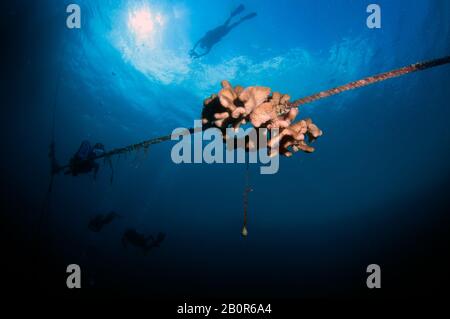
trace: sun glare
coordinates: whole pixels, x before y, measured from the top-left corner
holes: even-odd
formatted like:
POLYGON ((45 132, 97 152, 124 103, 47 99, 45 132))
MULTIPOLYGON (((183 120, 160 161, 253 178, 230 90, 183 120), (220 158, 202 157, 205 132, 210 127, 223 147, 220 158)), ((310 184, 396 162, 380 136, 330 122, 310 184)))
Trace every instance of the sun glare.
POLYGON ((158 28, 162 27, 164 24, 164 20, 163 16, 159 13, 154 13, 147 7, 143 7, 129 12, 128 21, 128 26, 131 31, 135 36, 138 41, 144 42, 152 39, 156 32, 158 32, 158 28))

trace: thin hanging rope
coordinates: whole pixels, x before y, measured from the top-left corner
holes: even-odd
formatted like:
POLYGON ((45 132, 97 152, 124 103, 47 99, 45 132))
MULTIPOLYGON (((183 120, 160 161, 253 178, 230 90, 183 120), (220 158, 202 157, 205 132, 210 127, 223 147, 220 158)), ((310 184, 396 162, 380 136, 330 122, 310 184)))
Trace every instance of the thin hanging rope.
MULTIPOLYGON (((450 56, 417 63, 397 69, 376 75, 364 78, 360 80, 348 83, 344 85, 317 93, 309 96, 298 99, 278 110, 279 114, 284 114, 293 108, 297 108, 302 105, 310 103, 325 98, 351 90, 367 86, 379 82, 411 73, 443 65, 450 63, 450 56)), ((111 150, 95 157, 93 159, 97 159, 126 153, 144 148, 148 148, 150 145, 162 143, 171 139, 171 135, 162 136, 124 147, 111 150)), ((61 166, 54 170, 55 174, 70 166, 68 163, 67 165, 61 166)), ((197 132, 198 129, 190 128, 188 131, 181 135, 197 132)), ((207 127, 203 127, 204 131, 207 127)))
POLYGON ((52 109, 51 137, 48 156, 49 156, 51 165, 50 169, 51 171, 49 184, 47 190, 42 206, 41 211, 37 225, 35 231, 37 236, 40 236, 40 233, 43 222, 50 208, 51 194, 54 180, 54 176, 58 171, 59 166, 56 160, 56 144, 55 140, 56 120, 56 115, 58 100, 64 59, 65 47, 64 41, 61 45, 61 59, 59 62, 58 71, 56 77, 56 81, 52 109))
POLYGON ((63 62, 61 60, 56 80, 56 84, 55 88, 54 99, 52 110, 52 117, 51 136, 51 140, 49 148, 49 153, 48 155, 50 159, 51 163, 51 177, 50 182, 48 188, 48 192, 51 192, 53 184, 53 176, 54 176, 53 172, 58 169, 58 164, 56 160, 56 147, 55 136, 56 118, 57 102, 59 93, 61 78, 62 70, 62 66, 63 62))
POLYGON ((250 182, 249 161, 246 162, 245 183, 245 188, 243 194, 243 205, 244 211, 243 226, 241 232, 242 236, 247 237, 248 233, 247 226, 248 204, 248 200, 249 194, 252 190, 250 183, 250 182))

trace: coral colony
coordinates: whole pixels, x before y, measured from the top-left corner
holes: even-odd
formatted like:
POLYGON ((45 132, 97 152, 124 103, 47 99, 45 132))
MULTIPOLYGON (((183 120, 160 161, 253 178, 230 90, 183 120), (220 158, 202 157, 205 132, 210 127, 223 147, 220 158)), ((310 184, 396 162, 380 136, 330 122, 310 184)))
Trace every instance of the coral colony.
MULTIPOLYGON (((322 131, 313 123, 311 119, 304 119, 294 124, 291 123, 296 117, 298 113, 298 108, 289 108, 289 95, 276 92, 270 95, 271 89, 266 87, 252 87, 244 88, 238 85, 233 88, 228 81, 222 81, 222 88, 219 93, 211 96, 204 101, 204 108, 202 114, 202 124, 212 124, 223 131, 225 129, 230 126, 237 130, 242 124, 249 122, 256 128, 279 129, 279 134, 269 137, 267 145, 271 156, 277 155, 278 153, 290 157, 292 153, 301 150, 309 153, 315 150, 306 143, 306 136, 310 142, 322 135, 322 131), (287 148, 292 147, 292 152, 287 148)), ((259 144, 251 140, 247 147, 250 149, 258 148, 259 144)))
MULTIPOLYGON (((222 81, 222 90, 204 100, 201 121, 195 121, 195 128, 184 128, 174 130, 172 134, 155 138, 121 148, 117 148, 89 158, 90 162, 103 157, 112 167, 111 156, 123 154, 142 149, 146 152, 150 145, 161 143, 165 141, 182 139, 171 149, 172 160, 176 163, 192 163, 191 156, 191 133, 203 133, 194 135, 194 163, 199 163, 203 160, 207 163, 234 163, 234 154, 227 153, 223 161, 223 145, 225 141, 227 151, 237 152, 238 158, 237 163, 245 163, 245 152, 249 152, 246 175, 247 183, 244 193, 244 223, 241 233, 245 238, 248 234, 246 226, 247 218, 248 194, 251 190, 248 181, 248 162, 256 162, 256 150, 258 153, 260 162, 266 164, 270 162, 269 166, 261 167, 261 174, 275 174, 278 170, 278 155, 289 157, 299 151, 310 153, 315 149, 309 144, 324 134, 309 118, 293 123, 298 113, 298 109, 301 105, 309 103, 338 94, 411 73, 450 63, 450 55, 436 59, 417 63, 376 75, 371 76, 289 102, 291 96, 277 92, 271 93, 271 89, 266 87, 252 86, 245 88, 238 85, 233 87, 227 80, 222 81), (211 140, 214 135, 214 140, 203 149, 202 139, 211 140), (240 127, 247 124, 251 127, 245 131, 240 127)), ((70 165, 58 166, 55 155, 55 145, 52 140, 49 156, 51 160, 51 178, 48 192, 51 192, 54 175, 71 166, 70 165)))
MULTIPOLYGON (((314 140, 322 135, 322 131, 309 119, 304 119, 292 124, 297 115, 299 106, 351 90, 360 88, 393 78, 443 65, 450 63, 450 55, 440 58, 408 65, 401 68, 374 75, 333 88, 326 90, 289 102, 290 96, 276 92, 270 95, 270 88, 256 86, 245 88, 238 86, 232 87, 228 81, 222 81, 222 88, 218 94, 214 94, 205 100, 202 115, 202 130, 213 127, 219 129, 225 140, 230 133, 229 127, 236 129, 249 122, 255 128, 266 129, 266 140, 270 155, 280 154, 288 157, 299 150, 309 153, 315 150, 305 142, 314 140), (278 130, 279 134, 269 134, 267 130, 278 130)), ((180 133, 153 138, 142 142, 111 150, 95 157, 95 159, 106 158, 142 149, 147 150, 150 145, 157 144, 189 134, 196 132, 196 128, 189 128, 180 133)), ((245 147, 248 150, 261 149, 264 141, 259 138, 247 140, 245 147)), ((52 167, 52 175, 59 173, 69 165, 52 167)), ((53 158, 55 150, 51 147, 50 157, 53 158)))

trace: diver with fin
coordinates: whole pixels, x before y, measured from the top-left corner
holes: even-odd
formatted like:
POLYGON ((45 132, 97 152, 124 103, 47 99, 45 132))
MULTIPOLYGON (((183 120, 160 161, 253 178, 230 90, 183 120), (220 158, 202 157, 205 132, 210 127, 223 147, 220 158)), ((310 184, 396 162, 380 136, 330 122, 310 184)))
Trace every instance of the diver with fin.
POLYGON ((156 239, 152 235, 146 236, 138 232, 134 229, 129 229, 124 232, 122 239, 122 243, 125 248, 127 248, 129 244, 136 247, 141 249, 145 254, 153 248, 158 247, 164 240, 167 234, 160 232, 158 233, 156 239))
POLYGON ((201 39, 197 41, 192 50, 190 50, 189 54, 193 59, 201 57, 207 55, 215 44, 216 44, 226 35, 233 29, 243 22, 252 19, 258 15, 254 12, 249 14, 241 18, 236 22, 230 24, 232 18, 244 11, 245 9, 244 5, 240 4, 231 14, 224 24, 217 27, 207 32, 201 39), (197 47, 201 48, 203 52, 197 52, 197 47))
POLYGON ((116 218, 121 218, 121 216, 112 210, 111 212, 105 215, 101 214, 97 215, 89 221, 89 222, 88 226, 91 231, 96 232, 100 232, 105 225, 109 224, 116 218))
POLYGON ((92 147, 89 141, 85 140, 81 144, 78 150, 70 160, 69 166, 65 172, 65 175, 69 175, 76 176, 80 174, 88 173, 92 171, 94 172, 94 179, 96 179, 96 176, 99 169, 99 164, 95 160, 97 156, 104 154, 105 150, 103 144, 97 143, 92 147))

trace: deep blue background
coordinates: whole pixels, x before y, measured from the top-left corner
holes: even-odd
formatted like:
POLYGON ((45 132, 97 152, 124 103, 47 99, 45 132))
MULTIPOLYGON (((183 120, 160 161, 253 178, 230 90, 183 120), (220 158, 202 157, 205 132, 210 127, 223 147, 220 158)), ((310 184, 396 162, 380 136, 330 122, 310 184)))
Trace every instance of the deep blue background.
POLYGON ((190 61, 187 52, 207 30, 222 23, 240 1, 77 1, 82 7, 82 29, 69 31, 65 26, 65 1, 27 1, 1 5, 1 30, 3 42, 1 57, 2 200, 9 207, 1 213, 7 268, 12 282, 18 286, 34 266, 36 287, 54 294, 65 291, 65 266, 73 262, 82 265, 84 286, 94 296, 109 294, 168 297, 177 296, 276 297, 371 296, 365 286, 367 264, 380 263, 383 273, 383 294, 399 297, 436 294, 449 282, 446 240, 449 228, 448 199, 450 147, 449 65, 428 70, 320 101, 302 108, 299 117, 312 117, 325 134, 316 144, 316 153, 281 159, 279 174, 260 176, 258 165, 252 165, 248 239, 240 237, 245 166, 241 165, 174 165, 170 158, 171 142, 151 147, 147 157, 140 153, 114 160, 114 183, 109 185, 110 169, 104 165, 95 183, 91 176, 56 176, 50 206, 42 228, 39 246, 32 232, 39 218, 49 179, 47 151, 51 135, 53 105, 56 97, 55 132, 57 158, 65 163, 83 139, 102 142, 110 149, 170 132, 177 126, 191 127, 200 114, 203 98, 218 90, 222 78, 236 84, 269 86, 297 98, 363 77, 420 61, 450 54, 450 5, 448 1, 377 1, 382 7, 382 29, 370 30, 365 25, 367 1, 243 1, 248 12, 257 11, 258 17, 237 27, 202 60, 190 61), (145 233, 167 232, 167 241, 147 256, 120 246, 121 235, 128 226, 145 233), (164 22, 144 44, 137 41, 127 24, 129 13, 146 6, 154 16, 160 12, 164 22), (114 210, 123 215, 98 234, 89 233, 87 222, 93 215, 114 210))

